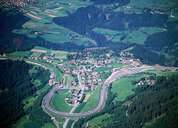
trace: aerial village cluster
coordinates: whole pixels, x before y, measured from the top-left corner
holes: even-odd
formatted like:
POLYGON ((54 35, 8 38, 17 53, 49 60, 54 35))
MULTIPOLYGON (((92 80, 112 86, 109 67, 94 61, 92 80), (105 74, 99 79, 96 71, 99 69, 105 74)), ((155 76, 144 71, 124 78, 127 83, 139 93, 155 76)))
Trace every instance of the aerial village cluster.
MULTIPOLYGON (((130 49, 127 49, 122 51, 118 53, 117 54, 108 48, 106 47, 100 47, 98 48, 87 48, 80 52, 68 53, 66 58, 59 58, 56 54, 55 52, 51 52, 44 50, 37 49, 33 49, 32 48, 31 53, 28 57, 20 58, 18 59, 25 59, 37 62, 42 62, 43 66, 45 64, 50 65, 61 71, 63 75, 61 80, 60 81, 56 79, 56 73, 53 71, 51 71, 49 82, 48 81, 49 86, 59 86, 64 89, 68 89, 70 93, 65 99, 66 102, 72 105, 74 105, 83 102, 83 100, 87 98, 86 97, 87 92, 91 92, 95 90, 98 86, 102 86, 103 83, 106 78, 103 78, 103 72, 100 72, 96 69, 101 68, 111 67, 112 68, 109 68, 110 73, 106 72, 110 75, 113 72, 115 72, 119 70, 123 66, 126 67, 127 68, 123 68, 124 72, 129 72, 129 67, 139 67, 143 65, 141 61, 138 58, 137 60, 131 52, 130 54, 130 49), (70 76, 72 79, 68 82, 66 82, 66 76, 70 76), (122 65, 122 66, 118 67, 113 67, 111 66, 115 64, 119 64, 122 65)), ((136 85, 141 86, 146 84, 151 86, 155 85, 155 80, 153 79, 148 78, 143 80, 137 81, 136 85)), ((1 57, 8 57, 8 55, 2 53, 1 57)), ((103 69, 104 73, 107 70, 103 69)))
MULTIPOLYGON (((102 76, 102 72, 98 72, 97 69, 101 67, 107 67, 111 66, 115 63, 123 65, 127 65, 135 67, 143 65, 139 59, 135 59, 135 58, 132 53, 129 52, 129 48, 128 50, 121 51, 121 52, 117 54, 113 52, 113 51, 106 47, 100 47, 98 48, 87 48, 82 51, 73 53, 69 53, 67 54, 67 58, 64 59, 58 58, 54 52, 47 52, 46 50, 34 49, 31 50, 32 54, 30 56, 26 57, 25 58, 25 59, 32 60, 46 64, 51 65, 60 70, 63 74, 62 80, 58 81, 56 80, 56 76, 55 72, 51 71, 50 79, 49 80, 48 84, 51 86, 62 86, 64 90, 65 89, 70 89, 70 94, 72 94, 67 97, 66 96, 66 101, 71 104, 81 103, 85 98, 85 96, 86 92, 93 91, 98 87, 96 86, 100 86, 104 83, 105 77, 103 80, 102 76), (66 78, 65 77, 66 75, 71 76, 72 80, 68 82, 66 82, 66 78)), ((120 67, 113 67, 115 68, 111 68, 111 72, 108 73, 110 73, 114 72, 120 69, 120 67)), ((137 83, 141 85, 143 83, 137 83)))
POLYGON ((8 6, 15 6, 20 7, 24 7, 29 4, 31 4, 37 2, 36 0, 1 0, 0 3, 2 3, 8 6))
MULTIPOLYGON (((49 53, 44 50, 36 50, 34 49, 30 51, 34 53, 35 54, 33 54, 26 59, 28 59, 38 61, 42 61, 46 63, 47 64, 52 65, 59 69, 64 74, 61 80, 60 81, 56 81, 56 74, 53 72, 51 72, 49 83, 50 86, 61 86, 65 89, 69 89, 71 94, 66 99, 67 102, 71 104, 81 103, 85 98, 85 92, 91 91, 95 90, 97 86, 101 86, 103 84, 104 80, 101 73, 97 71, 98 68, 103 67, 111 66, 113 63, 117 63, 123 65, 139 66, 142 65, 142 64, 139 59, 135 59, 133 55, 128 51, 123 51, 118 54, 116 54, 112 51, 105 47, 101 47, 99 48, 87 48, 82 51, 74 53, 68 53, 68 55, 66 59, 57 58, 55 54, 56 53, 49 53), (71 83, 66 83, 65 76, 66 75, 70 75, 73 79, 69 82, 71 83), (70 85, 65 85, 68 84, 70 85)), ((114 67, 116 68, 112 68, 112 72, 119 70, 120 67, 114 67)))

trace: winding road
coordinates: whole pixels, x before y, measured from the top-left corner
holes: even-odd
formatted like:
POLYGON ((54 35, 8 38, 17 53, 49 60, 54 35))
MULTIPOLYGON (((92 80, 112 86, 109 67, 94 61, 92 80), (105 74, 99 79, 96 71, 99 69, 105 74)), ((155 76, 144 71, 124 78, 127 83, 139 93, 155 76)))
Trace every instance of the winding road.
POLYGON ((125 67, 114 72, 106 79, 100 91, 100 95, 98 104, 95 108, 91 110, 86 112, 76 113, 62 112, 58 111, 51 107, 50 103, 51 99, 56 91, 60 90, 62 88, 59 86, 54 86, 44 97, 42 101, 42 108, 46 113, 54 115, 55 117, 59 117, 76 118, 83 118, 99 112, 104 108, 107 99, 108 93, 109 85, 114 81, 117 79, 121 78, 121 77, 135 74, 149 70, 153 67, 144 65, 140 67, 125 67))
MULTIPOLYGON (((149 70, 156 69, 154 68, 156 67, 152 66, 143 65, 139 67, 133 67, 127 66, 129 67, 124 67, 112 73, 105 81, 102 87, 101 88, 100 92, 98 105, 93 109, 87 112, 75 113, 66 112, 62 112, 58 111, 51 107, 50 103, 51 99, 56 91, 57 91, 63 88, 59 86, 53 86, 53 87, 43 98, 41 106, 44 112, 45 112, 52 117, 52 116, 57 117, 75 118, 84 118, 93 114, 100 112, 104 107, 105 106, 108 94, 108 90, 111 83, 116 80, 122 77, 132 75, 149 70)), ((39 66, 44 67, 42 68, 47 69, 51 70, 49 68, 41 64, 34 62, 30 60, 23 60, 26 61, 28 63, 39 66)), ((158 70, 164 70, 166 69, 175 70, 178 68, 171 67, 167 67, 161 66, 159 67, 160 69, 158 70)), ((0 60, 10 59, 11 58, 1 57, 0 56, 0 60)), ((156 68, 157 70, 157 67, 156 68)))

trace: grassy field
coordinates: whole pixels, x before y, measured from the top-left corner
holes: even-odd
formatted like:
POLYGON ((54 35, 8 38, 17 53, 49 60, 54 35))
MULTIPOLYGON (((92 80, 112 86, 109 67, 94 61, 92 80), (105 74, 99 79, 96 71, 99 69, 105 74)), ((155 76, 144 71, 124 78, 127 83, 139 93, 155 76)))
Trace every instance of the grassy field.
POLYGON ((46 51, 48 55, 49 54, 55 54, 55 57, 61 59, 67 59, 67 56, 69 52, 59 50, 55 50, 49 49, 42 47, 36 46, 32 49, 37 49, 46 51))
POLYGON ((37 124, 33 122, 29 119, 29 116, 25 116, 23 117, 18 121, 16 125, 17 127, 18 128, 39 128, 41 127, 37 124))
MULTIPOLYGON (((72 42, 78 45, 87 45, 93 43, 91 44, 95 44, 97 43, 93 40, 85 36, 83 36, 75 32, 74 32, 67 28, 65 28, 61 26, 57 25, 51 21, 53 19, 49 19, 48 24, 43 24, 45 23, 34 20, 30 20, 25 23, 22 27, 23 28, 15 30, 12 32, 17 34, 24 35, 25 35, 29 37, 30 38, 35 38, 40 37, 45 40, 52 43, 61 43, 72 42), (38 34, 39 33, 41 34, 38 34)), ((44 20, 46 19, 41 19, 44 20)))
POLYGON ((112 92, 117 94, 116 100, 119 101, 124 101, 126 98, 127 97, 130 95, 134 94, 134 93, 133 89, 137 87, 136 86, 132 84, 132 81, 138 80, 142 77, 144 77, 144 76, 143 74, 140 74, 132 76, 128 77, 125 77, 118 80, 113 83, 111 91, 112 91, 112 92))
POLYGON ((50 69, 50 71, 55 73, 56 77, 56 81, 60 81, 62 77, 62 73, 59 68, 58 69, 55 65, 46 63, 44 60, 33 60, 33 62, 41 64, 45 66, 49 69, 50 69))
POLYGON ((166 30, 165 29, 156 27, 143 27, 137 30, 131 31, 128 30, 124 31, 119 31, 107 29, 101 28, 94 28, 93 31, 98 32, 96 33, 102 34, 106 37, 113 42, 118 42, 129 43, 144 44, 145 40, 146 42, 147 37, 153 34, 158 32, 162 32, 166 30))
POLYGON ((129 6, 140 8, 146 8, 147 6, 147 8, 151 7, 155 7, 168 8, 172 7, 178 3, 178 1, 176 0, 170 0, 172 1, 168 0, 156 0, 158 1, 152 0, 131 0, 131 3, 130 1, 129 6))
POLYGON ((59 111, 69 112, 71 110, 72 106, 70 106, 67 104, 66 103, 64 100, 65 100, 65 99, 69 94, 68 90, 63 90, 56 92, 54 96, 52 98, 50 103, 52 107, 59 111))
POLYGON ((27 97, 24 101, 23 99, 23 104, 24 104, 23 108, 25 111, 29 108, 34 105, 34 103, 37 99, 39 97, 35 96, 29 96, 31 97, 27 97))
POLYGON ((106 66, 104 67, 100 67, 96 68, 96 71, 100 73, 106 72, 110 72, 110 69, 112 69, 106 66))
POLYGON ((62 76, 62 74, 60 70, 54 66, 51 65, 50 68, 52 68, 53 71, 56 75, 56 80, 59 81, 61 80, 62 76))
POLYGON ((85 112, 91 110, 97 106, 99 99, 100 90, 101 86, 99 86, 96 88, 97 89, 92 92, 88 92, 87 95, 89 95, 89 97, 87 101, 88 102, 84 102, 77 107, 76 112, 85 112))
POLYGON ((100 67, 96 68, 96 71, 100 73, 105 72, 112 72, 110 71, 114 68, 120 68, 124 65, 117 63, 112 63, 112 64, 102 67, 100 67))
POLYGON ((65 74, 64 75, 64 84, 66 87, 70 87, 72 82, 73 80, 74 82, 74 79, 71 75, 65 74))
POLYGON ((8 53, 7 56, 14 58, 28 57, 32 54, 31 53, 30 51, 16 51, 18 52, 8 53))
POLYGON ((113 10, 115 12, 122 12, 131 14, 129 13, 133 12, 131 13, 136 13, 138 14, 143 13, 143 9, 148 8, 152 9, 156 9, 160 10, 158 9, 164 10, 169 13, 171 10, 168 9, 173 8, 178 4, 178 1, 176 0, 156 0, 158 1, 152 0, 130 0, 130 3, 125 6, 119 7, 113 10))
POLYGON ((48 123, 44 124, 45 125, 41 128, 55 128, 51 123, 48 123))
POLYGON ((142 77, 146 77, 150 75, 152 75, 148 73, 153 73, 157 75, 158 76, 168 76, 176 74, 178 74, 178 72, 163 72, 155 70, 151 71, 148 71, 144 73, 134 75, 134 76, 125 77, 118 80, 114 82, 113 83, 111 91, 112 91, 112 92, 117 94, 116 100, 119 101, 124 101, 126 98, 127 97, 130 95, 134 94, 134 90, 132 90, 136 88, 136 86, 132 84, 132 81, 135 81, 141 79, 142 77))
POLYGON ((39 74, 41 75, 37 74, 36 78, 34 75, 34 80, 33 78, 32 82, 37 88, 37 90, 35 94, 36 95, 33 95, 24 99, 23 102, 24 105, 23 108, 26 113, 24 117, 20 118, 14 126, 18 128, 39 128, 43 127, 46 128, 46 127, 50 128, 54 128, 53 124, 50 123, 51 121, 49 116, 45 113, 43 111, 41 107, 41 102, 43 97, 50 88, 46 81, 48 81, 49 76, 45 74, 44 73, 44 72, 36 70, 37 69, 36 67, 38 66, 34 66, 30 71, 29 69, 29 74, 31 75, 37 73, 41 73, 39 74))
POLYGON ((16 128, 41 128, 41 126, 43 127, 41 123, 43 123, 44 127, 48 126, 48 128, 54 128, 53 124, 50 122, 43 121, 48 118, 49 118, 41 109, 41 100, 43 96, 45 93, 49 88, 47 87, 50 87, 46 85, 45 87, 40 90, 37 91, 39 92, 36 96, 28 97, 23 101, 24 105, 24 111, 26 112, 25 116, 21 117, 13 126, 16 128))
POLYGON ((55 128, 53 124, 51 123, 44 123, 44 126, 40 127, 41 126, 37 123, 31 120, 28 115, 27 115, 23 117, 19 120, 18 121, 16 124, 17 125, 13 125, 17 128, 55 128))
POLYGON ((29 36, 27 37, 33 38, 40 37, 47 41, 54 43, 60 43, 71 42, 75 43, 79 45, 82 44, 86 45, 92 43, 96 43, 95 41, 74 32, 68 29, 61 26, 57 25, 54 23, 52 21, 54 17, 59 17, 68 16, 69 13, 71 13, 75 12, 78 8, 85 7, 92 4, 92 2, 88 1, 74 0, 70 0, 62 1, 64 0, 59 1, 57 0, 54 0, 50 1, 45 1, 46 3, 44 7, 36 7, 34 6, 25 8, 30 15, 26 15, 31 19, 25 23, 24 23, 22 28, 13 30, 14 33, 29 36), (40 34, 37 33, 40 32, 40 34), (33 18, 36 17, 38 18, 33 18))
POLYGON ((96 68, 96 72, 100 73, 102 81, 103 80, 107 79, 107 78, 111 73, 113 68, 121 68, 123 65, 115 62, 111 64, 103 67, 100 67, 96 68))
POLYGON ((63 51, 59 51, 58 49, 58 51, 52 50, 51 53, 55 54, 55 57, 61 59, 67 59, 68 52, 63 51))
POLYGON ((173 72, 171 71, 167 71, 153 70, 149 70, 151 71, 147 71, 147 73, 152 73, 157 75, 158 76, 167 76, 174 75, 178 74, 178 71, 173 72))
POLYGON ((93 120, 88 121, 88 127, 91 128, 100 128, 100 126, 105 126, 106 121, 108 123, 111 119, 109 114, 105 114, 103 115, 102 115, 92 119, 93 120))

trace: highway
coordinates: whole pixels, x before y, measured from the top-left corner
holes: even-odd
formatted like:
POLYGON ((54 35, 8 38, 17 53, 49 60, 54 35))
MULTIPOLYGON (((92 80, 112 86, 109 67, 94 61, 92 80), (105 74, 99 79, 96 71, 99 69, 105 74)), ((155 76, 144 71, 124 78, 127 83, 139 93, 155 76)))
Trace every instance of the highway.
POLYGON ((50 106, 50 102, 52 97, 57 90, 62 89, 58 86, 54 86, 47 94, 43 99, 42 104, 42 108, 45 112, 49 114, 50 113, 55 116, 59 117, 63 116, 61 117, 77 118, 82 118, 96 113, 101 111, 104 108, 106 99, 107 99, 108 88, 109 87, 104 85, 101 89, 100 94, 100 98, 98 99, 100 99, 98 104, 97 107, 90 111, 86 112, 78 113, 74 113, 62 112, 55 110, 50 106))
MULTIPOLYGON (((98 105, 93 109, 87 112, 73 113, 73 111, 69 112, 64 112, 58 111, 51 107, 50 102, 52 98, 56 91, 64 89, 66 89, 61 86, 53 86, 52 88, 43 98, 41 106, 44 112, 45 112, 50 116, 54 123, 57 128, 59 127, 59 125, 56 119, 56 117, 61 117, 66 118, 66 120, 63 126, 65 128, 66 128, 67 125, 70 118, 78 119, 80 118, 84 118, 88 116, 92 115, 99 112, 103 109, 105 105, 107 100, 109 87, 111 83, 120 78, 126 76, 128 76, 143 72, 149 70, 167 70, 174 71, 178 70, 178 68, 174 67, 157 66, 153 66, 143 65, 139 67, 134 67, 128 66, 117 70, 110 75, 105 81, 101 88, 100 92, 98 105)), ((36 65, 41 67, 45 69, 49 69, 52 73, 52 70, 48 67, 42 64, 26 59, 24 59, 24 61, 30 64, 36 65)), ((16 60, 16 59, 4 57, 0 57, 0 60, 5 60, 7 59, 16 60)), ((80 82, 80 77, 78 74, 79 84, 80 82)))
POLYGON ((54 115, 55 117, 59 117, 76 118, 83 118, 99 112, 104 108, 107 99, 109 86, 113 81, 122 77, 135 74, 146 71, 147 70, 149 70, 153 67, 144 65, 140 67, 127 67, 120 69, 119 70, 112 73, 105 81, 100 91, 99 103, 98 104, 94 109, 87 112, 76 113, 62 112, 56 110, 51 107, 50 103, 51 99, 56 91, 62 89, 62 88, 58 86, 54 86, 44 97, 42 101, 42 108, 46 113, 54 115))
MULTIPOLYGON (((58 117, 75 118, 84 118, 93 114, 100 112, 104 107, 107 99, 109 86, 112 82, 122 77, 132 75, 143 72, 147 70, 151 70, 155 69, 162 70, 168 69, 174 71, 178 69, 174 67, 169 67, 159 66, 159 68, 154 66, 151 66, 143 65, 139 67, 124 67, 112 73, 105 81, 102 87, 101 87, 99 99, 98 105, 93 109, 87 112, 75 113, 66 112, 62 112, 58 111, 51 107, 50 103, 51 99, 56 91, 63 89, 65 89, 61 87, 63 86, 53 86, 52 88, 43 98, 41 106, 44 112, 45 112, 52 117, 58 117)), ((40 66, 45 69, 49 69, 50 70, 49 68, 43 65, 29 60, 24 60, 28 63, 35 65, 40 66)), ((0 56, 0 60, 10 59, 11 58, 1 57, 0 56)))

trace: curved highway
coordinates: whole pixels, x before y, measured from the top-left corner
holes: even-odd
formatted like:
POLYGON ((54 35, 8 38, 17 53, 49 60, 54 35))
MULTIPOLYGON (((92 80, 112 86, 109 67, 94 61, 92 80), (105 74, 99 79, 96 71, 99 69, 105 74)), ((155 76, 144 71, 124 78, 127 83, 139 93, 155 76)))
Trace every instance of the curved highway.
POLYGON ((140 72, 144 72, 144 71, 149 69, 150 67, 151 66, 147 66, 143 65, 145 66, 130 68, 132 67, 128 68, 130 67, 123 68, 111 74, 112 75, 108 77, 104 83, 100 91, 99 103, 98 104, 94 109, 87 112, 76 113, 62 112, 58 111, 51 107, 50 103, 51 99, 56 91, 62 89, 58 86, 54 86, 44 97, 42 101, 42 108, 46 113, 51 114, 58 117, 78 118, 83 118, 87 116, 89 116, 96 113, 101 111, 104 107, 107 99, 108 93, 108 89, 110 84, 117 79, 121 77, 135 74, 140 72))
POLYGON ((50 106, 50 102, 52 97, 56 91, 60 89, 60 87, 59 86, 55 86, 48 92, 46 96, 45 95, 42 102, 42 106, 43 110, 47 113, 50 113, 56 116, 60 116, 61 118, 61 116, 66 117, 75 118, 73 117, 80 118, 85 117, 96 113, 101 111, 104 107, 105 106, 105 102, 107 99, 108 90, 108 86, 107 85, 103 85, 101 89, 100 94, 99 102, 97 106, 97 107, 92 110, 87 112, 77 113, 61 112, 54 109, 50 106))
MULTIPOLYGON (((42 103, 41 107, 42 106, 43 111, 50 115, 52 115, 56 117, 60 117, 75 118, 83 118, 87 116, 89 116, 96 113, 101 111, 104 107, 107 99, 108 93, 108 89, 110 84, 117 79, 121 78, 119 77, 127 76, 135 74, 146 71, 147 70, 151 70, 156 68, 152 66, 143 65, 139 67, 125 67, 118 70, 112 73, 105 81, 100 91, 99 101, 97 106, 94 109, 87 112, 76 113, 62 112, 56 110, 50 106, 50 102, 55 92, 63 88, 60 88, 60 86, 53 86, 53 87, 43 98, 42 103)), ((43 67, 45 69, 49 69, 49 68, 43 65, 29 60, 24 60, 28 63, 43 67)), ((178 69, 174 67, 165 67, 161 66, 158 68, 159 67, 155 67, 160 70, 164 70, 166 69, 173 70, 173 71, 178 69)), ((9 59, 5 57, 4 57, 0 57, 0 60, 9 59)))
MULTIPOLYGON (((97 106, 94 109, 87 112, 76 113, 62 112, 56 110, 50 106, 50 102, 55 92, 63 88, 60 88, 60 86, 53 86, 53 88, 44 96, 42 101, 42 105, 41 105, 44 112, 45 112, 49 115, 52 115, 56 117, 60 117, 75 118, 83 118, 87 116, 89 116, 96 113, 101 111, 104 107, 107 99, 109 86, 112 82, 120 78, 120 77, 127 76, 135 74, 146 71, 147 70, 151 70, 156 68, 152 66, 143 65, 139 67, 125 67, 118 70, 112 73, 105 81, 100 91, 99 101, 97 106)), ((49 68, 43 65, 29 60, 24 60, 28 63, 40 66, 44 68, 44 69, 48 69, 51 70, 49 68)), ((165 67, 161 66, 158 68, 157 66, 156 69, 163 70, 168 69, 173 70, 177 70, 177 68, 173 67, 165 67)), ((0 60, 3 60, 8 58, 1 58, 0 56, 0 60)))

